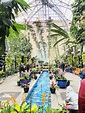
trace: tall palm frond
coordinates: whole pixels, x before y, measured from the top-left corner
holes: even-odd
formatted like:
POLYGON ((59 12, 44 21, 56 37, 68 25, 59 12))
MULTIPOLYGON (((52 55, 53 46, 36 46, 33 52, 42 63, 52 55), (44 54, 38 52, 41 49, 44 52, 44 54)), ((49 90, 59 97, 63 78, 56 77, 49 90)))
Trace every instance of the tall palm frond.
POLYGON ((58 39, 56 43, 55 42, 54 46, 63 40, 68 39, 66 40, 70 39, 70 37, 67 31, 66 31, 60 27, 53 23, 52 22, 53 29, 50 30, 54 33, 51 35, 50 36, 52 37, 63 36, 63 38, 58 37, 61 39, 58 39))

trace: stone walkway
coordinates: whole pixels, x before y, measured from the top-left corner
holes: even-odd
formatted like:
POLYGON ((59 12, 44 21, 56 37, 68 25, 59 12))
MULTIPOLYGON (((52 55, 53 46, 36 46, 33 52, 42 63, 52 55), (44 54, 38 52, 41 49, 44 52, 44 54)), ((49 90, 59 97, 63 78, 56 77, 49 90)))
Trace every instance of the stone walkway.
MULTIPOLYGON (((27 95, 28 94, 24 94, 24 92, 23 88, 22 88, 19 86, 17 86, 18 75, 20 74, 15 74, 15 75, 7 77, 1 85, 0 83, 0 101, 5 101, 9 99, 10 97, 9 93, 10 94, 14 94, 13 95, 18 103, 21 104, 24 99, 27 95)), ((56 94, 51 94, 51 104, 52 108, 58 108, 58 105, 63 103, 65 99, 65 95, 66 89, 62 89, 58 88, 60 89, 56 90, 56 94)), ((67 73, 64 75, 67 79, 71 80, 71 84, 70 84, 77 93, 78 93, 79 88, 80 86, 80 82, 81 80, 79 76, 77 75, 75 75, 71 73, 67 73)), ((32 88, 36 81, 37 80, 32 80, 30 84, 30 88, 29 90, 32 88)))
MULTIPOLYGON (((27 94, 24 94, 24 91, 22 87, 21 86, 17 86, 17 82, 19 74, 17 72, 17 74, 10 76, 7 77, 1 85, 0 83, 0 101, 6 101, 10 99, 10 94, 12 94, 15 98, 18 103, 21 104, 25 98, 26 98, 27 94)), ((35 84, 36 80, 32 79, 30 84, 29 91, 30 91, 34 84, 35 84)), ((39 76, 38 74, 37 76, 39 76)))
MULTIPOLYGON (((65 100, 66 89, 62 89, 58 88, 60 89, 56 90, 56 94, 52 94, 51 97, 51 102, 52 108, 58 108, 59 104, 61 104, 65 102, 64 100, 65 100)), ((69 80, 71 80, 70 85, 73 87, 74 91, 78 93, 80 85, 80 81, 81 81, 80 77, 77 75, 75 75, 71 73, 66 73, 64 76, 69 80)))

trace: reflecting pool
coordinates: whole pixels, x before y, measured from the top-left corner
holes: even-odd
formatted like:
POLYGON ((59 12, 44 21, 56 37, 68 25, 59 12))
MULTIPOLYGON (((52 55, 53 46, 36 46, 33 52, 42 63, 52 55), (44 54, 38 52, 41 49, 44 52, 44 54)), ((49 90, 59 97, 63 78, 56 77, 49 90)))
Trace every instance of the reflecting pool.
POLYGON ((47 71, 43 71, 40 76, 31 90, 26 99, 26 100, 27 103, 31 103, 33 106, 34 103, 38 105, 40 108, 42 106, 43 102, 42 101, 44 97, 45 100, 44 105, 45 107, 50 106, 51 102, 51 98, 50 94, 51 96, 50 92, 50 88, 49 85, 50 87, 49 83, 50 85, 49 72, 47 71), (43 98, 42 95, 45 94, 45 95, 43 98))

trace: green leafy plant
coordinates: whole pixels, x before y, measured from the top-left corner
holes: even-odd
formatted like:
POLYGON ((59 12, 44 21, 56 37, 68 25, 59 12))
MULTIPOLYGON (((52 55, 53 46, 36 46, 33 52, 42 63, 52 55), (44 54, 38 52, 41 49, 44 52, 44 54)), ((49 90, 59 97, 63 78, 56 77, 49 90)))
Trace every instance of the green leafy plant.
POLYGON ((70 36, 69 35, 68 32, 63 29, 55 24, 56 24, 52 23, 53 29, 50 30, 54 33, 51 35, 51 37, 54 37, 54 36, 57 37, 57 36, 63 36, 63 38, 61 38, 59 37, 60 39, 54 44, 54 47, 57 43, 59 43, 60 41, 62 41, 62 40, 66 40, 66 41, 70 39, 70 36), (66 39, 68 39, 66 40, 66 39))
POLYGON ((18 1, 20 0, 10 0, 12 1, 5 2, 1 1, 3 2, 0 1, 0 38, 1 36, 0 41, 1 44, 0 45, 2 52, 1 51, 0 55, 4 54, 5 50, 5 41, 6 35, 8 37, 10 33, 14 35, 18 35, 21 29, 25 29, 23 25, 19 24, 15 21, 15 13, 17 15, 20 10, 21 12, 21 9, 25 11, 25 13, 28 7, 29 9, 29 5, 23 0, 18 1))
POLYGON ((0 113, 12 113, 10 112, 14 109, 13 108, 10 104, 6 103, 2 104, 4 106, 0 108, 0 113))
POLYGON ((56 80, 65 80, 67 79, 63 76, 65 73, 66 72, 59 71, 59 73, 55 76, 56 80))
POLYGON ((37 69, 35 68, 31 68, 31 72, 33 73, 36 73, 37 71, 37 69))

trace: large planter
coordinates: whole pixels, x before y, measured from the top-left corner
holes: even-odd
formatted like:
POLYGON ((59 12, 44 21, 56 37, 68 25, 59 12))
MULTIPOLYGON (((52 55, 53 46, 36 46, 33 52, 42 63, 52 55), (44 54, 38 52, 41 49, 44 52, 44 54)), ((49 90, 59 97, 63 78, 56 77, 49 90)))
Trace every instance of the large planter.
POLYGON ((55 93, 55 88, 50 88, 51 93, 55 94, 53 93, 55 93))
POLYGON ((61 88, 66 88, 67 86, 67 80, 58 80, 57 83, 58 81, 58 86, 61 88))
POLYGON ((28 93, 29 89, 29 87, 25 88, 24 86, 24 93, 28 93))

